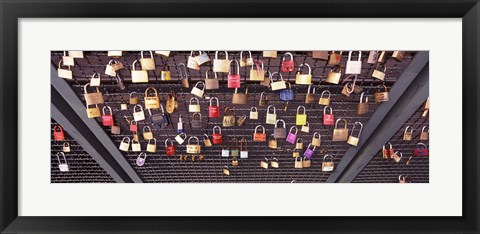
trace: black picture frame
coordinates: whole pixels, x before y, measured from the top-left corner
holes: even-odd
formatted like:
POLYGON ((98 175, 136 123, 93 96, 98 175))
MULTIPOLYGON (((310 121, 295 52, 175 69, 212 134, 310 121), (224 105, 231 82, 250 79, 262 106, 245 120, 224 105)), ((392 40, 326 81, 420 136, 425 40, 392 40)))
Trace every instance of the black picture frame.
MULTIPOLYGON (((393 0, 371 1, 332 0, 298 1, 274 0, 242 1, 201 0, 196 1, 186 0, 136 1, 132 0, 116 1, 33 0, 5 1, 0 2, 1 28, 1 57, 0 146, 0 233, 7 233, 136 233, 234 233, 305 233, 358 232, 369 233, 420 232, 479 233, 479 194, 478 125, 479 83, 480 5, 478 0, 421 0, 411 1, 393 0), (18 158, 18 83, 18 19, 23 18, 47 18, 67 17, 95 18, 152 17, 173 17, 177 18, 204 17, 258 17, 265 18, 298 17, 321 18, 327 17, 344 18, 362 17, 377 18, 462 18, 463 81, 462 88, 463 107, 462 132, 463 141, 462 146, 463 180, 463 194, 463 217, 28 217, 18 216, 18 158)), ((381 200, 379 195, 379 202, 394 202, 381 200)), ((448 58, 447 52, 444 59, 456 59, 448 58)))

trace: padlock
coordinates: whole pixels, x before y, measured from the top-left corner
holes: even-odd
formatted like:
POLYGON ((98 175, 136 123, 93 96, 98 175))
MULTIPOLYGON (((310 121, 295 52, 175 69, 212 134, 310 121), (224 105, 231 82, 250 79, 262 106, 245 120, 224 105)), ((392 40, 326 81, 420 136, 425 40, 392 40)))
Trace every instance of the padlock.
POLYGON ((250 113, 249 114, 249 118, 252 120, 257 120, 258 118, 258 111, 257 107, 251 107, 250 113))
POLYGON ((273 168, 279 168, 279 162, 277 158, 275 157, 273 157, 271 161, 270 159, 270 166, 273 168))
POLYGON ((341 92, 344 95, 348 97, 353 93, 356 85, 355 84, 357 79, 357 75, 349 75, 343 80, 342 84, 344 84, 344 86, 341 92), (352 83, 348 82, 347 81, 352 78, 354 78, 352 83))
POLYGON ((268 88, 270 88, 272 81, 273 83, 272 78, 272 73, 270 71, 266 71, 264 76, 264 80, 260 82, 260 85, 264 86, 268 88), (268 77, 267 75, 268 72, 268 77), (266 77, 268 78, 265 78, 266 77))
POLYGON ((84 97, 87 105, 90 105, 103 104, 104 102, 103 94, 100 91, 98 87, 96 87, 96 92, 88 93, 87 89, 89 85, 89 83, 87 83, 84 87, 84 97))
POLYGON ((429 151, 427 145, 423 143, 418 143, 416 144, 424 147, 418 147, 414 148, 414 156, 429 156, 429 151))
POLYGON ((224 115, 222 123, 223 128, 224 127, 230 127, 235 126, 235 114, 234 110, 229 107, 226 107, 224 111, 224 115), (230 111, 230 113, 226 113, 229 111, 230 111))
POLYGON ((292 72, 294 69, 294 62, 293 55, 290 53, 288 52, 283 55, 282 56, 281 68, 280 68, 282 72, 292 72), (290 58, 290 60, 285 60, 285 57, 288 55, 290 58))
POLYGON ((266 137, 265 128, 261 125, 257 125, 255 128, 253 136, 253 141, 256 142, 266 142, 266 137), (260 126, 263 130, 263 131, 259 133, 257 130, 260 126))
POLYGON ((399 183, 407 183, 407 180, 405 176, 401 175, 399 175, 398 180, 399 178, 399 183))
POLYGON ((384 85, 380 85, 376 87, 379 88, 384 87, 384 91, 380 91, 378 88, 377 91, 375 94, 375 100, 377 103, 384 102, 388 101, 389 99, 389 94, 386 86, 384 85))
POLYGON ((53 128, 53 132, 54 140, 57 141, 64 141, 65 139, 65 135, 63 131, 63 128, 59 125, 55 125, 53 128))
POLYGON ((386 73, 386 70, 387 68, 385 64, 378 63, 376 66, 376 67, 372 73, 372 77, 383 81, 385 77, 386 73), (378 67, 383 66, 383 71, 378 67))
POLYGON ((264 98, 264 93, 266 92, 262 92, 260 95, 259 104, 258 102, 259 106, 264 107, 262 106, 267 106, 268 102, 267 98, 265 96, 264 98))
POLYGON ((231 65, 229 66, 230 68, 229 72, 228 70, 227 83, 227 87, 230 88, 239 88, 240 86, 241 81, 240 80, 240 69, 239 64, 237 60, 233 60, 229 62, 231 63, 234 62, 236 63, 236 73, 235 75, 233 71, 232 73, 231 65))
POLYGON ((363 98, 365 94, 366 93, 362 92, 360 98, 359 103, 357 105, 357 113, 358 115, 362 115, 367 113, 369 112, 369 108, 368 97, 365 97, 365 101, 363 101, 363 98))
POLYGON ((358 122, 355 122, 352 128, 351 134, 350 134, 348 138, 347 143, 353 146, 357 146, 359 141, 360 136, 363 129, 363 125, 362 123, 357 121, 358 122), (358 135, 356 136, 357 137, 353 136, 354 132, 355 129, 358 124, 360 127, 359 132, 358 130, 358 135))
POLYGON ((305 125, 307 123, 307 119, 306 108, 303 106, 298 106, 297 108, 296 121, 296 125, 305 125), (300 109, 303 108, 303 113, 300 112, 300 109))
POLYGON ((178 67, 179 66, 184 68, 183 69, 181 68, 178 69, 180 79, 182 87, 185 88, 189 88, 190 86, 189 80, 188 76, 187 67, 184 63, 179 63, 178 67))
POLYGON ((122 101, 122 103, 120 105, 120 110, 128 110, 128 103, 126 103, 122 101))
POLYGON ((184 133, 181 133, 179 134, 174 138, 177 142, 178 144, 182 145, 186 139, 187 137, 188 136, 184 133))
POLYGON ((89 83, 90 83, 91 88, 92 87, 97 87, 101 85, 101 78, 99 73, 94 73, 91 78, 89 83))
POLYGON ((307 90, 307 93, 305 99, 305 103, 307 104, 314 103, 315 101, 315 96, 316 88, 312 86, 312 84, 310 84, 307 90), (312 87, 313 87, 313 91, 311 91, 312 87))
POLYGON ((312 135, 312 140, 311 144, 314 146, 319 147, 321 146, 321 136, 319 132, 314 132, 313 137, 312 135))
POLYGON ((223 169, 223 174, 228 175, 230 175, 230 172, 228 166, 225 165, 223 169))
POLYGON ((73 79, 73 74, 70 66, 68 66, 68 69, 66 69, 62 68, 62 60, 60 60, 58 64, 57 72, 57 76, 60 78, 71 79, 73 79))
POLYGON ((147 154, 143 152, 141 152, 137 158, 136 161, 136 165, 139 166, 143 166, 145 164, 147 156, 147 154))
POLYGON ((309 122, 306 122, 306 124, 302 126, 300 131, 302 132, 309 133, 309 122))
POLYGON ((294 100, 294 93, 289 82, 287 82, 288 86, 288 89, 284 89, 280 91, 280 100, 285 101, 290 101, 294 100))
POLYGON ((110 106, 105 105, 102 109, 102 117, 101 115, 102 121, 102 125, 105 126, 113 126, 114 124, 114 119, 112 110, 110 106), (109 110, 109 114, 107 114, 105 113, 105 109, 107 109, 109 110))
POLYGON ((347 62, 346 60, 345 74, 357 74, 355 75, 361 74, 362 64, 362 57, 361 59, 362 52, 360 51, 358 51, 358 57, 357 61, 351 60, 352 55, 353 51, 349 51, 348 58, 347 62))
POLYGON ((68 56, 69 56, 73 58, 84 58, 83 51, 68 51, 68 56))
POLYGON ((332 156, 328 154, 324 156, 322 164, 322 170, 323 172, 332 171, 334 170, 334 165, 333 156, 332 156), (326 160, 330 159, 329 160, 329 161, 326 160))
POLYGON ((117 81, 117 86, 119 90, 125 90, 126 87, 124 83, 122 78, 118 75, 115 78, 116 83, 117 81))
POLYGON ((386 62, 387 56, 387 52, 385 51, 381 51, 378 56, 377 61, 378 63, 382 63, 382 64, 386 62))
POLYGON ((237 119, 237 125, 239 126, 243 126, 245 122, 247 117, 246 115, 243 115, 237 119))
POLYGON ((250 65, 252 66, 250 70, 250 76, 249 76, 251 81, 264 81, 265 79, 265 74, 264 65, 262 61, 256 61, 255 64, 250 65), (256 67, 256 70, 253 68, 256 67))
POLYGON ((216 51, 213 66, 213 71, 216 72, 223 72, 225 73, 230 71, 230 62, 228 59, 228 52, 226 51, 224 51, 225 55, 225 59, 219 59, 218 56, 219 51, 216 51))
POLYGON ((201 152, 201 147, 199 143, 199 139, 197 137, 193 136, 188 139, 186 147, 186 152, 189 154, 200 154, 201 152), (189 142, 193 139, 196 140, 197 143, 195 144, 191 144, 191 142, 189 142))
POLYGON ((62 61, 64 65, 68 66, 72 66, 76 65, 74 63, 74 58, 72 56, 68 56, 66 51, 64 51, 64 55, 62 57, 62 61))
POLYGON ((145 120, 145 115, 143 109, 141 105, 138 104, 133 107, 133 112, 134 120, 137 122, 145 120), (140 109, 139 111, 136 110, 138 106, 139 110, 140 109))
POLYGON ((371 51, 370 50, 369 55, 367 59, 367 63, 370 64, 375 64, 377 61, 379 55, 379 51, 371 51))
POLYGON ((58 165, 60 172, 68 172, 69 170, 68 163, 64 153, 62 152, 57 152, 56 157, 57 155, 58 165), (61 162, 59 155, 62 155, 64 160, 64 163, 61 162))
POLYGON ((151 126, 144 126, 143 129, 143 134, 142 132, 143 137, 145 140, 149 140, 154 138, 153 135, 153 133, 150 127, 151 126))
POLYGON ((392 159, 397 163, 399 163, 403 157, 403 154, 401 152, 397 151, 393 154, 392 159))
POLYGON ((198 65, 200 66, 208 62, 210 62, 210 59, 208 55, 205 51, 199 51, 199 55, 194 57, 198 65))
POLYGON ((231 163, 232 166, 238 166, 239 162, 238 163, 238 158, 237 157, 233 157, 231 163))
POLYGON ((329 90, 324 90, 321 94, 321 96, 319 100, 318 104, 326 106, 329 106, 330 104, 330 98, 331 94, 329 90), (328 97, 324 97, 325 94, 328 94, 328 97))
POLYGON ((148 151, 146 152, 156 153, 156 139, 154 138, 150 139, 149 138, 146 151, 148 151), (153 140, 153 143, 151 143, 151 140, 153 140))
POLYGON ((179 118, 177 125, 177 132, 180 133, 184 132, 184 127, 183 123, 184 125, 183 121, 182 116, 180 113, 179 118))
POLYGON ((161 73, 161 80, 164 81, 170 81, 172 79, 171 76, 170 66, 166 63, 165 62, 162 66, 161 73))
POLYGON ((199 100, 195 97, 193 97, 190 99, 189 106, 189 112, 200 112, 200 104, 199 100))
MULTIPOLYGON (((170 138, 167 138, 165 141, 165 146, 166 156, 172 156, 176 154, 176 150, 175 146, 173 142, 170 138), (167 143, 170 142, 170 145, 167 143)), ((185 140, 186 136, 185 134, 185 138, 182 138, 182 144, 184 140, 185 140)), ((178 137, 177 135, 176 139, 178 137)), ((178 143, 178 140, 177 141, 178 143)))
POLYGON ((335 122, 335 126, 333 132, 332 141, 347 141, 348 137, 348 124, 347 120, 340 118, 335 122), (341 121, 345 122, 344 123, 344 128, 338 128, 338 123, 341 121))
POLYGON ((272 149, 277 149, 278 146, 277 141, 273 134, 272 134, 269 136, 268 147, 272 149))
POLYGON ((277 58, 277 51, 263 51, 262 53, 262 57, 267 58, 277 58))
POLYGON ((299 149, 295 148, 292 152, 292 157, 296 158, 300 157, 300 154, 299 149))
POLYGON ((306 85, 310 85, 312 80, 311 68, 310 65, 304 62, 298 67, 295 82, 295 84, 306 85), (302 69, 304 66, 308 67, 308 74, 303 74, 302 69))
POLYGON ((135 64, 139 61, 137 60, 135 60, 132 65, 131 75, 132 81, 132 83, 148 83, 148 71, 142 68, 142 70, 136 70, 135 64))
POLYGON ((425 131, 425 129, 429 126, 424 126, 422 129, 420 136, 420 140, 429 140, 429 130, 425 131))
POLYGON ((124 137, 121 142, 119 147, 119 151, 120 150, 127 152, 128 152, 130 145, 130 138, 128 137, 124 137))
POLYGON ((223 143, 223 139, 221 131, 221 128, 219 126, 215 126, 213 127, 212 140, 213 144, 217 144, 215 145, 221 144, 223 143), (217 128, 218 132, 215 131, 217 128))
POLYGON ((340 79, 342 74, 342 66, 340 65, 336 65, 329 71, 327 75, 326 82, 333 84, 339 84, 340 79), (337 68, 339 69, 336 69, 337 68))
POLYGON ((194 129, 201 129, 202 127, 202 120, 201 113, 195 112, 197 113, 193 113, 191 121, 191 128, 194 129))
POLYGON ((238 142, 236 138, 234 138, 229 142, 231 142, 230 153, 231 156, 234 157, 238 157, 239 155, 238 142))
POLYGON ((403 140, 407 141, 411 141, 413 137, 413 128, 411 126, 407 126, 405 129, 403 136, 403 140), (407 130, 410 129, 410 131, 407 130))
POLYGON ((248 87, 246 87, 244 93, 239 93, 237 92, 238 90, 236 87, 235 92, 232 97, 232 103, 235 104, 239 104, 244 105, 248 103, 248 87))
POLYGON ((230 151, 228 147, 229 146, 222 148, 221 153, 221 157, 229 157, 230 155, 230 151))
POLYGON ((328 62, 328 65, 339 65, 341 61, 342 55, 342 53, 343 51, 338 52, 340 53, 335 53, 335 51, 332 51, 330 54, 328 62))
POLYGON ((391 57, 393 59, 398 62, 402 62, 402 61, 404 57, 405 51, 393 51, 393 53, 391 57))
POLYGON ((241 67, 252 66, 253 64, 253 59, 252 55, 250 51, 241 51, 240 54, 240 65, 241 67), (249 57, 244 58, 243 55, 244 52, 248 52, 249 56, 249 57))
POLYGON ((295 149, 302 150, 303 148, 303 139, 300 137, 298 137, 296 141, 295 148, 295 149))
POLYGON ((394 153, 393 145, 389 142, 386 143, 389 145, 389 149, 387 149, 385 145, 383 145, 382 152, 382 158, 385 159, 391 159, 393 157, 394 153))
POLYGON ((140 61, 142 69, 143 70, 155 70, 156 68, 154 57, 152 51, 149 51, 150 55, 150 58, 144 57, 144 51, 141 51, 141 57, 140 61))
POLYGON ((136 92, 132 92, 131 92, 129 96, 129 104, 134 105, 138 104, 139 102, 139 101, 138 97, 133 96, 134 93, 136 94, 136 92))
POLYGON ((205 80, 205 89, 208 90, 212 90, 219 89, 219 81, 217 77, 217 73, 212 70, 213 69, 209 69, 206 71, 205 80), (214 74, 214 78, 209 78, 208 72, 213 72, 214 74))
POLYGON ((116 60, 113 59, 109 61, 110 62, 106 65, 105 72, 103 72, 107 75, 116 77, 117 75, 117 71, 118 71, 124 68, 124 65, 120 62, 116 60))
POLYGON ((298 129, 296 126, 292 126, 290 129, 288 134, 286 138, 286 142, 288 142, 292 144, 295 144, 296 142, 297 137, 298 129), (295 130, 295 132, 294 133, 291 131, 295 130))
POLYGON ((334 117, 333 110, 330 106, 326 106, 324 107, 323 116, 323 125, 328 126, 334 125, 334 117), (327 107, 330 111, 330 112, 328 115, 327 112, 327 107))
POLYGON ((219 118, 220 116, 219 103, 218 98, 214 97, 211 97, 209 102, 209 117, 212 118, 219 118), (216 100, 216 106, 212 105, 212 101, 215 100, 216 100))
POLYGON ((137 140, 133 139, 131 144, 131 148, 133 152, 140 152, 142 151, 140 142, 137 140))
POLYGON ((121 133, 121 129, 120 126, 113 125, 115 126, 111 126, 111 134, 118 135, 122 134, 121 133))
POLYGON ((304 157, 303 159, 302 166, 304 168, 310 168, 311 166, 311 160, 308 158, 304 157))
POLYGON ((208 147, 212 147, 212 143, 208 135, 206 134, 204 134, 204 139, 203 141, 205 146, 208 147))
POLYGON ((138 131, 138 126, 135 120, 132 120, 130 123, 129 129, 131 130, 129 131, 136 132, 138 131))
POLYGON ((243 137, 240 141, 240 158, 244 159, 247 158, 248 158, 248 149, 247 142, 246 138, 243 137), (243 143, 241 142, 245 142, 245 147, 243 147, 243 143))
POLYGON ((95 107, 88 107, 88 104, 86 109, 87 115, 87 117, 90 118, 94 118, 101 117, 101 113, 99 108, 98 105, 95 104, 95 107))
POLYGON ((303 167, 303 158, 301 157, 295 157, 295 159, 294 168, 298 169, 302 169, 303 167))
POLYGON ((70 146, 71 145, 67 142, 66 142, 63 144, 62 151, 67 153, 71 151, 70 146))
POLYGON ((317 59, 323 60, 327 61, 329 56, 328 51, 312 51, 312 58, 317 59))
POLYGON ((145 109, 159 109, 160 107, 160 102, 157 91, 152 85, 145 90, 145 95, 144 99, 145 105, 145 109), (149 90, 153 90, 153 92, 154 96, 149 96, 149 90))
POLYGON ((269 165, 269 160, 266 158, 264 158, 260 163, 260 167, 265 168, 263 169, 268 169, 269 165))
POLYGON ((200 82, 197 82, 193 88, 192 87, 191 93, 194 95, 198 96, 199 98, 203 98, 205 87, 205 83, 201 82, 203 81, 198 81, 200 82), (202 87, 202 89, 198 88, 198 85, 201 85, 202 87))
POLYGON ((149 114, 150 114, 149 119, 152 124, 152 127, 155 129, 163 129, 167 127, 170 123, 169 117, 164 111, 163 106, 164 105, 160 104, 160 108, 162 112, 162 113, 153 114, 151 113, 151 109, 148 110, 149 114))
POLYGON ((304 152, 304 154, 303 154, 306 159, 309 159, 313 157, 314 151, 316 148, 316 146, 313 146, 313 149, 311 149, 312 144, 309 144, 304 152))
POLYGON ((272 91, 280 90, 285 89, 286 89, 286 83, 283 79, 283 75, 277 72, 273 72, 270 77, 271 81, 271 87, 272 91), (276 73, 280 78, 280 80, 274 81, 273 82, 273 77, 276 73))
POLYGON ((279 138, 283 139, 286 138, 286 124, 284 120, 280 119, 278 119, 275 124, 274 132, 274 136, 275 138, 279 138), (283 127, 278 127, 278 124, 280 121, 283 122, 283 127))
POLYGON ((157 54, 167 57, 171 56, 170 55, 171 51, 155 51, 155 54, 157 54))
POLYGON ((123 51, 108 51, 107 54, 108 57, 122 57, 123 55, 123 51))
MULTIPOLYGON (((191 51, 191 52, 188 58, 187 63, 187 67, 191 69, 198 70, 200 70, 200 67, 197 61, 194 56, 194 51, 191 51)), ((199 57, 201 55, 200 51, 199 53, 199 57)))

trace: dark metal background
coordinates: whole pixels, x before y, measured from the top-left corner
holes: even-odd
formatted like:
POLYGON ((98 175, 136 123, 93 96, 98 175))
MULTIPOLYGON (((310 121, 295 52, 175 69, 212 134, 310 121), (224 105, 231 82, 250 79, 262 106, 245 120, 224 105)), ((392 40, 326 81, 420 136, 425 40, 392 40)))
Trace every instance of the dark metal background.
MULTIPOLYGON (((261 91, 266 91, 271 104, 277 107, 277 119, 284 119, 287 124, 287 131, 295 122, 296 106, 306 105, 310 130, 309 134, 298 132, 304 141, 304 148, 310 143, 313 132, 318 131, 322 136, 322 148, 316 150, 312 162, 312 168, 295 169, 292 154, 294 146, 279 139, 279 150, 272 150, 267 147, 267 143, 256 143, 251 141, 255 126, 261 124, 267 129, 267 135, 273 133, 273 125, 265 124, 266 107, 259 107, 259 120, 247 120, 243 127, 222 128, 224 142, 228 142, 234 137, 240 138, 244 136, 248 141, 249 159, 239 159, 239 166, 230 168, 231 176, 222 175, 223 165, 230 165, 230 159, 220 157, 222 146, 202 147, 202 154, 206 156, 205 161, 180 161, 178 154, 185 154, 185 145, 177 145, 177 155, 173 157, 164 157, 164 142, 166 138, 174 138, 176 134, 176 125, 178 114, 182 114, 187 135, 202 138, 203 134, 211 135, 213 126, 221 126, 221 119, 208 119, 208 99, 201 100, 203 129, 191 129, 188 125, 193 113, 188 113, 188 102, 192 96, 189 89, 182 88, 179 81, 178 64, 186 62, 190 52, 175 52, 169 59, 155 54, 157 71, 149 71, 150 84, 131 84, 130 71, 133 61, 140 58, 140 51, 124 52, 124 56, 118 60, 127 67, 119 73, 127 86, 126 90, 119 91, 114 78, 104 75, 104 70, 110 59, 104 52, 85 52, 85 59, 75 59, 76 66, 73 67, 74 80, 70 81, 72 87, 83 101, 83 86, 95 71, 102 75, 102 91, 106 100, 106 104, 112 107, 115 117, 122 129, 122 135, 112 135, 112 140, 118 145, 124 136, 131 136, 128 126, 123 116, 132 116, 133 105, 129 105, 129 111, 120 111, 120 103, 128 100, 129 93, 134 91, 142 94, 149 85, 158 88, 162 104, 172 89, 178 93, 180 111, 172 114, 173 125, 166 129, 154 131, 154 136, 157 140, 157 154, 148 153, 146 164, 142 168, 136 165, 135 160, 139 153, 129 152, 124 154, 144 182, 194 182, 267 183, 312 182, 325 182, 330 173, 321 171, 321 159, 326 154, 333 154, 336 164, 350 146, 345 142, 331 142, 332 128, 323 126, 321 119, 324 107, 317 104, 304 105, 304 101, 308 86, 294 85, 295 73, 282 73, 285 80, 290 82, 296 95, 295 100, 289 103, 287 112, 283 110, 285 102, 279 100, 278 92, 272 92, 254 82, 247 81, 249 68, 241 68, 242 88, 249 84, 249 105, 231 105, 233 89, 223 89, 206 91, 206 97, 215 96, 220 100, 221 114, 226 106, 234 106, 237 118, 245 113, 248 117, 251 106, 257 106, 261 91), (273 155, 279 159, 280 168, 263 169, 258 165, 264 157, 271 159, 273 155), (169 64, 173 81, 160 81, 160 69, 165 62, 169 64)), ((355 121, 359 121, 365 124, 378 105, 373 102, 376 86, 383 83, 390 89, 411 60, 414 53, 408 53, 401 64, 388 58, 385 82, 374 80, 370 77, 375 65, 366 64, 368 52, 364 51, 362 55, 364 63, 362 72, 357 83, 363 87, 370 100, 370 112, 363 116, 357 116, 356 110, 360 95, 354 94, 350 97, 345 97, 340 92, 343 85, 330 85, 325 82, 326 75, 331 67, 326 65, 326 61, 311 59, 309 52, 294 52, 296 67, 304 61, 312 66, 313 82, 317 88, 316 102, 320 96, 321 91, 327 89, 332 93, 332 106, 336 118, 340 117, 348 119, 350 131, 355 121)), ((205 78, 205 72, 210 66, 206 65, 199 71, 188 69, 191 87, 197 81, 205 78)), ((265 69, 272 72, 278 71, 283 51, 279 51, 279 57, 275 59, 264 59, 265 69)), ((56 66, 64 52, 52 52, 52 65, 56 66)), ((428 165, 417 172, 427 177, 414 182, 428 182, 428 165)), ((221 81, 221 86, 226 88, 226 74, 219 73, 218 77, 221 81)), ((393 182, 389 179, 382 180, 371 178, 363 182, 393 182)), ((239 52, 229 52, 229 59, 239 59, 239 52)), ((255 59, 261 59, 261 52, 252 52, 255 59)), ((147 120, 139 123, 139 130, 145 125, 150 125, 147 120)), ((147 141, 141 139, 142 149, 146 148, 147 141)), ((343 65, 347 59, 345 51, 342 61, 343 65)), ((215 54, 210 50, 209 55, 212 60, 215 54)), ((109 127, 104 128, 109 133, 109 127)), ((140 98, 143 107, 143 98, 140 98)), ((149 114, 145 111, 147 119, 149 114)))

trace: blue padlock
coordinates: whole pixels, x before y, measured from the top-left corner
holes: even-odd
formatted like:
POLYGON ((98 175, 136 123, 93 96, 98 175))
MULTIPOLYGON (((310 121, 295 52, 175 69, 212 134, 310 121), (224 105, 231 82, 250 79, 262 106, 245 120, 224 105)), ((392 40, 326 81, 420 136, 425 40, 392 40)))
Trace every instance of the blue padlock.
POLYGON ((294 100, 294 93, 292 89, 291 88, 291 84, 288 82, 287 81, 288 85, 288 89, 284 89, 280 91, 280 100, 285 101, 290 101, 294 100))

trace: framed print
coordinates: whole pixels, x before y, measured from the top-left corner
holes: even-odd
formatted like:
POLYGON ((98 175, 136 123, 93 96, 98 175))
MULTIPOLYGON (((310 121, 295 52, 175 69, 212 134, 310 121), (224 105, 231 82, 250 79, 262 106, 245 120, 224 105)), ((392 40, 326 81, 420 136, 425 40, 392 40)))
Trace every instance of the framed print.
POLYGON ((249 233, 272 232, 325 233, 348 232, 431 232, 478 233, 478 113, 479 1, 420 1, 413 3, 398 1, 359 2, 331 1, 259 1, 255 2, 187 1, 108 2, 66 1, 52 3, 40 0, 33 2, 2 2, 1 116, 0 233, 93 233, 242 232, 249 233))

